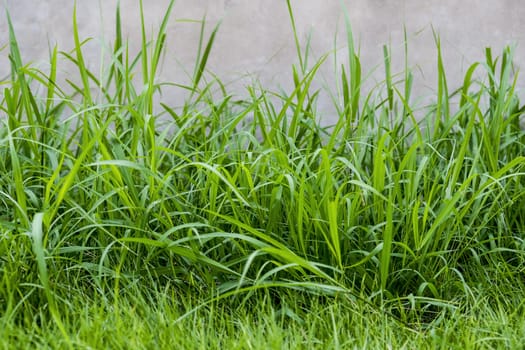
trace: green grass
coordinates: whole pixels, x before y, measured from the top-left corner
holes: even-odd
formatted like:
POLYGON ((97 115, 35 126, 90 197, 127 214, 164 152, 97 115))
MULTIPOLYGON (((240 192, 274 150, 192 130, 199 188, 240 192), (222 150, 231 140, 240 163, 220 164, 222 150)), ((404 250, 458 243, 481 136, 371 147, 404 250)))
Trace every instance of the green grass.
MULTIPOLYGON (((2 83, 0 113, 0 344, 5 348, 286 348, 519 348, 525 341, 525 131, 520 127, 525 111, 516 94, 517 75, 512 78, 512 49, 507 47, 497 59, 488 48, 485 61, 471 65, 459 90, 449 90, 436 34, 438 80, 434 104, 422 107, 411 102, 413 77, 407 64, 404 74, 392 75, 389 47, 384 47, 385 83, 365 93, 360 62, 347 19, 348 62, 335 62, 336 90, 330 92, 338 118, 336 125, 322 126, 316 105, 319 92, 311 87, 329 54, 314 62, 295 35, 299 66, 292 66, 293 90, 277 92, 253 83, 242 100, 230 94, 226 85, 205 70, 218 27, 206 41, 202 34, 190 85, 157 82, 172 2, 156 36, 148 39, 142 22, 142 51, 132 56, 122 34, 118 9, 112 56, 100 75, 90 71, 83 57, 83 38, 79 38, 74 14, 74 50, 64 53, 52 47, 47 72, 23 63, 11 22, 8 49, 12 75, 2 83), (173 106, 159 98, 161 90, 182 89, 188 94, 183 106, 173 106), (63 59, 78 67, 78 77, 59 84, 56 74, 63 59)), ((295 23, 291 6, 287 3, 293 28, 295 23)))

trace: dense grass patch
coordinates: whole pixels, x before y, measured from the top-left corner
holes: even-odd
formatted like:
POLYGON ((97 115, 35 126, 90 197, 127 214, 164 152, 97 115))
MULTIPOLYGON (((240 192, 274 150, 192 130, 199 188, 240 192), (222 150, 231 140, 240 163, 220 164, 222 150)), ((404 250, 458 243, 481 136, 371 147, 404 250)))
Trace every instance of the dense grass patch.
POLYGON ((75 48, 71 53, 51 49, 48 72, 24 64, 10 23, 11 77, 2 83, 0 110, 0 334, 5 346, 14 342, 51 347, 161 347, 179 343, 188 348, 246 348, 379 347, 387 343, 395 347, 446 346, 469 347, 517 346, 524 342, 525 250, 525 131, 520 127, 525 111, 516 94, 517 75, 512 78, 512 51, 509 47, 496 59, 488 48, 485 62, 473 64, 466 72, 462 87, 449 92, 437 37, 438 79, 436 102, 422 109, 411 103, 412 76, 408 66, 402 78, 391 76, 389 48, 384 47, 385 85, 366 93, 363 89, 361 66, 347 23, 348 61, 337 66, 338 90, 332 93, 338 123, 322 126, 316 107, 318 92, 310 88, 326 56, 310 64, 296 36, 299 64, 292 67, 294 90, 280 93, 257 85, 249 86, 244 99, 233 98, 221 80, 206 78, 205 69, 217 28, 201 46, 190 86, 161 84, 156 81, 171 5, 155 39, 147 39, 142 22, 142 51, 132 57, 122 36, 118 11, 113 55, 102 77, 87 69, 74 17, 75 48), (157 102, 160 91, 171 88, 184 89, 188 95, 183 107, 157 102), (78 78, 61 85, 56 82, 60 56, 78 67, 78 78))

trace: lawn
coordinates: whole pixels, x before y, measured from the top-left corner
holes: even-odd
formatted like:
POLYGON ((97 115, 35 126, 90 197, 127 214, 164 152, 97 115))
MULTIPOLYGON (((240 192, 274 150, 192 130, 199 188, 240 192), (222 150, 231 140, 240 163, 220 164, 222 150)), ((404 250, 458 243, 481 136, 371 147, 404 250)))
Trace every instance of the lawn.
MULTIPOLYGON (((23 62, 11 21, 8 48, 12 74, 0 84, 0 344, 1 348, 248 349, 454 348, 463 349, 522 348, 525 341, 525 108, 519 100, 510 47, 496 57, 488 47, 485 61, 470 65, 459 89, 449 90, 436 33, 437 86, 431 103, 422 107, 413 102, 413 76, 408 65, 402 74, 392 74, 389 47, 384 48, 384 82, 368 92, 348 19, 346 45, 349 61, 336 63, 335 89, 328 92, 338 117, 335 125, 324 125, 317 107, 319 92, 312 87, 329 54, 314 60, 297 35, 297 64, 290 63, 294 86, 289 92, 252 83, 241 98, 228 92, 228 85, 205 69, 218 27, 200 45, 190 85, 159 83, 158 78, 172 2, 154 38, 147 38, 142 21, 142 50, 136 55, 130 53, 122 32, 118 8, 111 58, 100 74, 89 70, 73 13, 75 49, 67 53, 52 47, 46 69, 23 62), (182 106, 161 100, 162 90, 182 89, 187 96, 182 106), (64 62, 75 65, 78 75, 60 83, 57 72, 64 62)), ((293 10, 287 1, 294 33, 293 10)))

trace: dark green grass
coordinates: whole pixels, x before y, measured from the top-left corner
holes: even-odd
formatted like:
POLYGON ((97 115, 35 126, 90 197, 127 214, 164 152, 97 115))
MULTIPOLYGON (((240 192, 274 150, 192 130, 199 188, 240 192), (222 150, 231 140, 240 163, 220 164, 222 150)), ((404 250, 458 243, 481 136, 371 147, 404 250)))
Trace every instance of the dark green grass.
POLYGON ((216 30, 200 44, 191 86, 159 84, 156 80, 172 3, 155 38, 150 41, 143 30, 142 51, 132 57, 122 36, 118 11, 113 56, 101 77, 87 69, 74 19, 75 48, 70 54, 51 49, 48 72, 24 65, 11 24, 9 49, 12 75, 3 83, 0 107, 0 321, 5 345, 64 347, 163 347, 180 342, 184 348, 232 347, 247 348, 376 347, 388 344, 393 347, 514 347, 523 342, 524 324, 522 313, 525 290, 525 134, 521 127, 525 109, 516 95, 517 75, 511 79, 512 51, 509 47, 496 59, 487 48, 485 62, 471 65, 460 88, 449 93, 438 40, 436 36, 438 80, 436 102, 424 108, 411 104, 412 77, 408 66, 402 80, 391 75, 389 49, 385 48, 385 85, 365 94, 358 54, 347 22, 348 61, 336 66, 337 91, 330 92, 339 118, 334 126, 321 126, 316 106, 318 93, 310 87, 327 55, 312 64, 296 36, 299 65, 291 68, 295 87, 289 92, 276 92, 257 85, 250 86, 242 100, 227 93, 227 85, 205 73, 216 30), (78 83, 57 84, 59 56, 78 67, 78 83), (156 101, 161 89, 185 89, 188 97, 182 108, 156 101))

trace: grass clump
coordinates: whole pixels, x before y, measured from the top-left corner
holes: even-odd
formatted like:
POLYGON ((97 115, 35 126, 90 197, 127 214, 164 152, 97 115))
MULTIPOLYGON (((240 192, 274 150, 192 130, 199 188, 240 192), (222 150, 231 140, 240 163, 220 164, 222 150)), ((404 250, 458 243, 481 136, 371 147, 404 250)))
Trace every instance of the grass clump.
POLYGON ((156 81, 172 1, 155 39, 148 40, 142 23, 142 50, 133 57, 122 37, 119 11, 112 55, 100 78, 86 67, 74 15, 74 51, 51 50, 48 72, 23 64, 11 22, 9 52, 12 76, 2 83, 0 143, 0 332, 3 346, 94 347, 158 348, 178 345, 184 348, 290 348, 437 347, 479 348, 518 347, 524 340, 523 298, 525 294, 525 131, 519 126, 525 111, 516 94, 517 75, 512 78, 512 50, 508 47, 498 59, 487 49, 485 62, 471 65, 460 88, 449 94, 437 37, 438 83, 436 102, 419 111, 411 102, 412 76, 408 68, 400 82, 391 74, 389 49, 384 47, 385 85, 364 95, 360 61, 347 23, 348 61, 338 67, 338 92, 332 94, 338 121, 334 126, 322 126, 316 104, 319 92, 310 87, 327 55, 310 65, 297 37, 299 65, 292 68, 293 90, 279 93, 254 85, 247 88, 247 97, 236 101, 219 79, 207 80, 205 69, 217 29, 200 46, 192 84, 174 86, 156 81), (79 79, 62 86, 57 83, 58 56, 76 64, 79 79), (186 89, 188 98, 181 107, 157 101, 161 89, 186 89), (484 71, 487 80, 473 78, 484 71))

